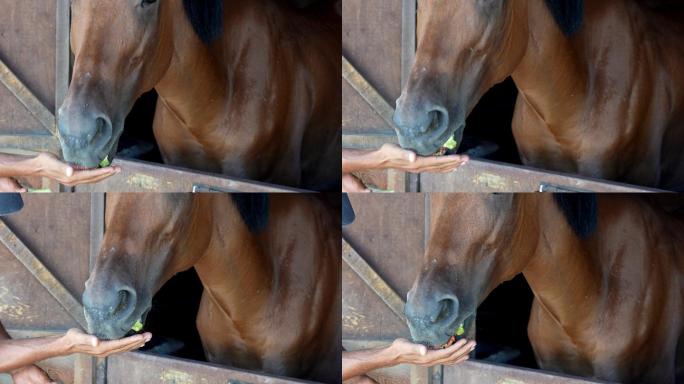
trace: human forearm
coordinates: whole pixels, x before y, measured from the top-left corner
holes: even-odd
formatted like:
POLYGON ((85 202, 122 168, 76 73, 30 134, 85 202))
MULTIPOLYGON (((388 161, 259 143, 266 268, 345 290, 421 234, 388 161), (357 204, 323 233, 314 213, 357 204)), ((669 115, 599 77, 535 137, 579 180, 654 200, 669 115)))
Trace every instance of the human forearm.
POLYGON ((390 367, 399 364, 398 356, 392 352, 392 347, 388 346, 380 348, 358 351, 349 352, 345 351, 342 352, 342 377, 343 381, 362 375, 374 370, 386 367, 390 367))
POLYGON ((62 337, 47 337, 43 338, 38 338, 22 340, 12 340, 10 339, 0 340, 0 372, 7 373, 36 363, 49 358, 66 355, 70 353, 70 349, 62 337))
POLYGON ((343 149, 342 154, 342 172, 345 174, 362 171, 377 169, 382 169, 384 166, 384 161, 379 150, 363 150, 343 149))
POLYGON ((39 172, 39 168, 36 164, 35 157, 5 154, 0 154, 0 177, 22 177, 35 175, 39 172))

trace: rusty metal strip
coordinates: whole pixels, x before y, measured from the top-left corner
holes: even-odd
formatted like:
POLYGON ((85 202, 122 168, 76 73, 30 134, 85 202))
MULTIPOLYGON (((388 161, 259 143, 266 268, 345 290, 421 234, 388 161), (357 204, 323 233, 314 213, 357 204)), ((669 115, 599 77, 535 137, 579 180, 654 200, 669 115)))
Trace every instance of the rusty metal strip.
POLYGON ((342 55, 342 76, 355 90, 371 107, 384 121, 389 126, 396 130, 393 120, 394 109, 390 105, 350 62, 342 55))
POLYGON ((407 323, 404 313, 405 302, 384 280, 356 251, 343 237, 342 246, 342 257, 345 262, 364 282, 389 308, 403 323, 407 323))
POLYGON ((0 61, 0 81, 24 106, 41 124, 45 128, 53 135, 57 136, 55 117, 18 78, 1 59, 0 61))
POLYGON ((38 281, 57 301, 76 322, 85 330, 86 324, 83 307, 67 290, 24 243, 14 234, 4 221, 0 220, 0 241, 10 252, 38 281))

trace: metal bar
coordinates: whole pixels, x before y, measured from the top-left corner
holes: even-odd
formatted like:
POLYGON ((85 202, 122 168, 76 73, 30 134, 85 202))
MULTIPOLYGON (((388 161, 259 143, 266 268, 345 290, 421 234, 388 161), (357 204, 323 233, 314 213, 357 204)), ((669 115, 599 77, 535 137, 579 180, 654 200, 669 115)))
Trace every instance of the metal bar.
POLYGON ((54 110, 57 111, 65 99, 67 94, 69 85, 70 67, 70 0, 57 0, 56 5, 56 47, 55 54, 56 58, 55 63, 55 106, 54 110))
POLYGON ((145 383, 241 383, 264 384, 300 384, 309 382, 297 379, 280 377, 232 368, 228 368, 216 365, 189 361, 184 359, 164 357, 138 352, 134 352, 108 357, 109 365, 107 371, 107 383, 111 384, 145 383))
POLYGON ((304 193, 309 191, 259 182, 232 178, 226 176, 201 172, 167 165, 134 160, 116 159, 113 164, 122 167, 122 172, 116 175, 96 184, 78 186, 75 192, 155 192, 159 193, 174 192, 191 192, 199 190, 204 191, 240 192, 293 193, 304 193))
POLYGON ((342 76, 355 90, 385 122, 390 127, 396 129, 393 120, 394 109, 387 102, 378 92, 356 69, 343 55, 342 57, 342 76))
POLYGON ((38 281, 57 301, 66 311, 82 328, 86 329, 86 323, 82 306, 66 289, 56 278, 32 252, 11 230, 4 221, 0 220, 0 241, 12 254, 38 281))
POLYGON ((90 194, 91 201, 90 218, 90 239, 89 262, 89 269, 91 272, 94 267, 95 261, 98 255, 104 234, 105 224, 105 194, 99 192, 90 194))
POLYGON ((405 302, 382 278, 356 251, 343 237, 342 246, 342 257, 345 262, 364 282, 373 292, 377 294, 380 298, 399 319, 406 324, 406 319, 404 313, 405 302))
POLYGON ((416 46, 416 22, 417 0, 402 0, 402 41, 401 64, 401 78, 402 86, 406 84, 415 58, 416 46))
POLYGON ((42 125, 46 129, 53 135, 57 136, 55 117, 17 77, 1 59, 0 62, 0 81, 42 125))
MULTIPOLYGON (((417 0, 403 0, 402 7, 402 41, 401 64, 401 83, 403 87, 407 83, 409 78, 411 69, 415 58, 416 46, 417 0)), ((412 173, 406 173, 404 177, 405 184, 404 191, 409 192, 418 192, 420 189, 420 174, 412 173)))

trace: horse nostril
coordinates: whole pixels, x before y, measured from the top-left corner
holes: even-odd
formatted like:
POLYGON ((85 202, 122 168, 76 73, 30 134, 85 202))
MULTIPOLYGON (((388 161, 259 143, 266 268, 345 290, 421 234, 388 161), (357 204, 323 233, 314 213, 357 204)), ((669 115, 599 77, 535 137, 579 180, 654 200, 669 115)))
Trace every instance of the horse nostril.
POLYGON ((428 113, 428 124, 422 129, 422 133, 438 132, 439 133, 446 129, 448 125, 448 115, 445 109, 440 107, 436 108, 428 113))
POLYGON ((454 297, 448 297, 439 301, 438 305, 437 310, 432 316, 431 321, 436 324, 448 324, 454 321, 458 314, 458 300, 454 297))
POLYGON ((90 142, 98 146, 106 144, 111 136, 111 123, 109 119, 105 117, 97 117, 95 123, 95 129, 92 137, 90 140, 90 142))
POLYGON ((118 292, 118 305, 117 305, 112 313, 112 316, 116 316, 117 314, 125 312, 129 305, 131 294, 128 292, 130 291, 122 290, 118 292))

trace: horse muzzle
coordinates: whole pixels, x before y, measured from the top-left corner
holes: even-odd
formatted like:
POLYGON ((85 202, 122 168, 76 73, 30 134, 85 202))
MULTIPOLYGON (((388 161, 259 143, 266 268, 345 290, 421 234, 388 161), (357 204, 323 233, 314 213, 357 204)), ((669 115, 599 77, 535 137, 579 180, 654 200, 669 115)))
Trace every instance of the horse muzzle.
POLYGON ((88 327, 88 332, 102 339, 117 339, 122 337, 129 332, 136 322, 140 319, 143 312, 148 312, 139 309, 137 292, 133 288, 122 285, 107 287, 103 285, 94 287, 88 283, 83 295, 83 300, 85 316, 88 327))
POLYGON ((453 294, 434 291, 424 293, 418 292, 414 288, 409 292, 405 310, 408 325, 412 339, 416 342, 435 347, 445 344, 461 325, 470 317, 467 312, 463 311, 461 301, 453 294))
POLYGON ((58 126, 61 145, 64 159, 68 162, 79 167, 88 168, 96 168, 106 158, 113 159, 117 148, 118 138, 123 128, 117 129, 118 133, 116 135, 114 123, 106 114, 87 110, 76 110, 65 104, 58 112, 58 126))
POLYGON ((444 107, 438 105, 418 106, 404 101, 404 96, 397 101, 397 108, 394 115, 394 122, 397 128, 399 143, 403 148, 410 149, 422 156, 429 156, 436 152, 453 136, 460 144, 465 126, 465 121, 461 118, 451 120, 448 110, 444 107))

